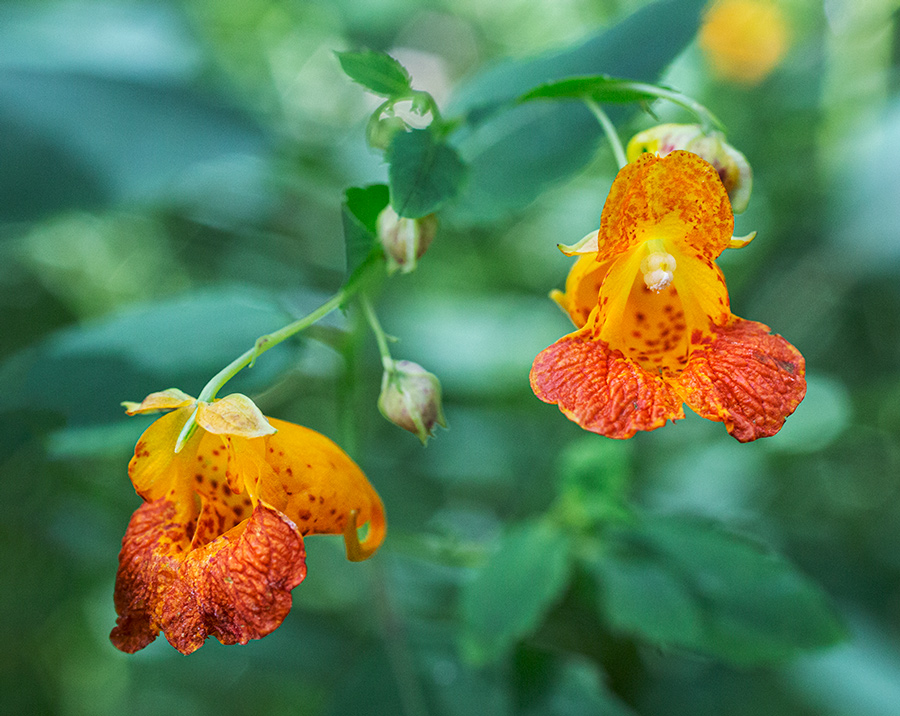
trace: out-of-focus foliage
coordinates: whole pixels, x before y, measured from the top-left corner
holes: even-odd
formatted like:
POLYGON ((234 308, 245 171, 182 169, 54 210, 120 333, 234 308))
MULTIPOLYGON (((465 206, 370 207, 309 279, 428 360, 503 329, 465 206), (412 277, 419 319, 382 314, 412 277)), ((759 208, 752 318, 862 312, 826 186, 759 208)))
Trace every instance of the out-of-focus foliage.
MULTIPOLYGON (((211 0, 120 2, 18 0, 0 6, 0 473, 5 492, 0 530, 1 713, 120 714, 590 714, 889 716, 900 702, 900 291, 898 85, 897 2, 780 0, 790 30, 787 56, 752 88, 717 78, 695 40, 701 1, 415 0, 211 0), (307 540, 309 576, 294 592, 294 609, 279 630, 244 647, 205 646, 186 660, 161 640, 131 657, 111 647, 112 590, 122 533, 139 501, 125 473, 136 440, 150 418, 124 418, 118 403, 175 385, 195 396, 208 378, 263 335, 308 312, 377 257, 374 220, 390 199, 412 217, 438 209, 440 230, 415 272, 385 280, 377 304, 385 330, 401 339, 394 350, 440 377, 448 425, 426 448, 379 415, 382 362, 356 311, 336 315, 268 353, 231 383, 270 414, 321 430, 353 454, 385 501, 390 527, 384 548, 366 564, 347 563, 339 536, 307 540), (734 231, 760 233, 749 247, 721 258, 735 311, 772 326, 801 350, 808 361, 809 395, 776 437, 741 446, 696 416, 622 443, 586 434, 532 395, 527 374, 535 354, 570 328, 546 293, 562 284, 570 262, 555 249, 595 229, 616 165, 593 115, 577 100, 516 101, 527 92, 567 78, 599 75, 662 83, 699 100, 717 116, 754 168, 753 198, 734 231), (444 123, 388 136, 387 156, 366 146, 367 120, 387 95, 408 89, 395 73, 377 98, 347 76, 340 60, 364 49, 391 54, 410 72, 410 90, 429 93, 444 123), (440 184, 422 184, 417 167, 446 166, 440 184)), ((605 106, 624 139, 658 121, 632 105, 605 106)), ((695 121, 683 108, 653 103, 660 121, 695 121)))

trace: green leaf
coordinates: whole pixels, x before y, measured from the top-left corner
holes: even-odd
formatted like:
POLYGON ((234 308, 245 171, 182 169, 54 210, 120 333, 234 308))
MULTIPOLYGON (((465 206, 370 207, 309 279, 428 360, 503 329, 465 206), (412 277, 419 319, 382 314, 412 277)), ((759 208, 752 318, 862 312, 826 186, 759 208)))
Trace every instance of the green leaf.
POLYGON ((639 89, 633 81, 610 77, 605 75, 594 75, 596 76, 574 77, 539 85, 520 97, 520 101, 527 101, 536 99, 583 98, 591 98, 598 102, 605 102, 626 103, 656 99, 659 95, 648 91, 639 89))
POLYGON ((557 509, 562 510, 562 519, 567 524, 590 526, 610 520, 628 513, 627 498, 631 472, 631 444, 624 441, 601 440, 592 435, 585 435, 566 446, 560 458, 561 485, 557 509))
POLYGON ((739 664, 765 663, 789 658, 804 650, 831 645, 844 638, 844 629, 820 588, 798 572, 789 562, 745 538, 728 532, 707 521, 683 517, 644 517, 631 526, 610 529, 604 551, 591 562, 600 587, 600 607, 609 623, 617 629, 631 633, 657 645, 686 647, 739 664))
POLYGON ((466 176, 466 166, 453 148, 437 139, 431 131, 426 129, 400 133, 393 139, 386 156, 390 164, 389 173, 391 204, 400 216, 416 218, 432 213, 448 200, 457 195, 466 176))
POLYGON ((516 713, 520 716, 632 716, 634 712, 625 705, 608 687, 595 665, 585 658, 559 655, 522 649, 515 655, 519 685, 518 702, 522 705, 516 713))
MULTIPOLYGON (((32 407, 52 410, 66 417, 68 426, 80 426, 124 420, 121 400, 139 399, 153 391, 176 386, 194 395, 211 376, 251 346, 258 336, 283 326, 291 319, 274 295, 267 291, 231 286, 219 286, 152 303, 133 306, 95 322, 69 327, 48 336, 42 343, 7 360, 0 367, 0 409, 32 407)), ((268 385, 292 365, 297 353, 285 346, 264 356, 251 370, 243 371, 228 388, 249 394, 268 385)), ((307 301, 316 306, 322 298, 309 296, 307 301)))
POLYGON ((367 50, 359 52, 336 52, 343 71, 352 79, 374 93, 387 97, 394 97, 408 95, 411 91, 411 80, 408 72, 396 59, 385 53, 367 50))
POLYGON ((350 188, 346 190, 342 207, 342 219, 345 241, 347 284, 357 279, 363 267, 383 256, 383 251, 377 237, 376 218, 389 203, 389 191, 386 185, 379 184, 361 188, 350 188))
POLYGON ((72 208, 96 209, 119 203, 132 204, 163 200, 208 206, 226 215, 253 214, 264 207, 243 203, 229 193, 236 177, 262 190, 262 173, 246 167, 234 168, 234 156, 262 158, 269 153, 263 133, 250 118, 226 106, 222 100, 210 100, 182 81, 150 82, 65 71, 0 72, 0 105, 17 107, 15 113, 0 117, 0 221, 32 221, 72 208), (196 168, 214 168, 217 180, 204 183, 196 168), (216 198, 224 194, 232 197, 228 206, 216 206, 216 198))
MULTIPOLYGON (((514 104, 518 98, 540 85, 568 78, 603 74, 652 82, 693 38, 705 0, 662 0, 642 8, 613 27, 597 33, 580 44, 553 54, 522 61, 509 61, 482 74, 461 88, 448 113, 466 114, 469 126, 453 135, 453 144, 470 168, 469 179, 458 197, 447 209, 459 223, 480 223, 494 221, 526 206, 550 186, 568 178, 593 158, 603 130, 582 101, 514 104)), ((629 107, 613 105, 607 112, 614 124, 625 120, 629 107)))
POLYGON ((535 628, 544 614, 561 595, 568 581, 570 543, 568 535, 553 524, 541 522, 526 522, 513 527, 502 537, 496 550, 481 569, 477 571, 473 580, 464 586, 462 594, 462 610, 464 626, 463 646, 468 657, 473 661, 482 663, 500 657, 518 640, 535 628))
POLYGON ((692 98, 673 89, 664 86, 601 75, 585 77, 575 77, 540 85, 519 98, 521 102, 539 99, 589 99, 599 103, 621 103, 644 102, 659 99, 665 99, 688 110, 703 124, 723 130, 724 126, 708 109, 692 98))

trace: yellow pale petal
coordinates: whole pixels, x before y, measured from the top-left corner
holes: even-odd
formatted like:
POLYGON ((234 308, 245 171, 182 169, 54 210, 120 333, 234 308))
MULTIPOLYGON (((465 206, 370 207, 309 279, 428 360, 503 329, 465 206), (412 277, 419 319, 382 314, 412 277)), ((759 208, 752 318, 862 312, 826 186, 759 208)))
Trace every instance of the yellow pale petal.
POLYGON ((757 232, 755 230, 749 234, 740 237, 736 236, 732 237, 727 248, 743 248, 750 244, 757 236, 757 232))
POLYGON ((593 231, 574 244, 570 245, 558 244, 558 247, 563 254, 570 257, 572 256, 589 254, 596 255, 598 251, 598 241, 599 231, 593 231))
POLYGON ((189 487, 186 478, 191 468, 191 461, 195 459, 196 451, 193 447, 196 443, 192 442, 192 448, 176 454, 173 448, 180 432, 192 411, 192 407, 188 406, 176 410, 159 418, 150 425, 137 442, 134 455, 128 465, 128 474, 138 494, 146 500, 151 501, 169 496, 173 488, 178 494, 178 498, 183 499, 189 494, 189 487))
POLYGON ((623 260, 610 271, 608 283, 601 292, 601 309, 596 319, 599 325, 598 335, 613 348, 617 349, 644 369, 656 372, 663 370, 679 370, 687 361, 689 332, 682 300, 673 284, 659 291, 648 289, 640 272, 635 270, 635 258, 627 261, 623 260))
POLYGON ((644 153, 657 153, 663 156, 677 149, 685 149, 691 140, 702 134, 701 126, 694 124, 676 124, 668 123, 649 128, 636 134, 629 142, 626 148, 626 158, 628 162, 634 162, 644 153))
POLYGON ((176 388, 171 388, 166 390, 152 393, 147 396, 139 403, 127 401, 121 403, 126 409, 126 414, 131 416, 141 414, 172 410, 191 405, 195 402, 195 398, 176 388))
POLYGON ((731 318, 729 295, 722 271, 712 260, 694 257, 683 257, 674 273, 673 287, 680 297, 685 316, 685 321, 692 343, 697 343, 695 332, 709 333, 714 325, 725 325, 731 318))
POLYGON ((196 420, 201 427, 210 433, 247 438, 253 438, 273 434, 275 430, 252 400, 244 395, 235 393, 227 396, 212 403, 199 403, 196 420))

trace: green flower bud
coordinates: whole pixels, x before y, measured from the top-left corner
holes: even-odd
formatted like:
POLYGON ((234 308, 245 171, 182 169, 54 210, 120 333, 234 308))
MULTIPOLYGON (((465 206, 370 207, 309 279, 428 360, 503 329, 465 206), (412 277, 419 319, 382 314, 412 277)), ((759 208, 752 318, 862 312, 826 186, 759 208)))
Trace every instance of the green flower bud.
POLYGON ((377 235, 385 251, 388 263, 388 272, 392 273, 399 269, 403 273, 409 273, 415 269, 419 258, 424 254, 434 237, 437 227, 437 218, 432 214, 416 219, 401 217, 388 205, 379 215, 376 223, 377 235))
POLYGON ((446 427, 441 402, 441 387, 438 379, 419 365, 410 361, 402 360, 396 362, 384 373, 381 392, 378 401, 378 407, 384 417, 396 425, 417 435, 424 445, 432 434, 435 424, 446 427))
POLYGON ((373 116, 368 123, 366 129, 366 139, 370 147, 377 150, 385 151, 391 143, 395 135, 408 129, 406 122, 399 117, 393 116, 379 117, 373 116))

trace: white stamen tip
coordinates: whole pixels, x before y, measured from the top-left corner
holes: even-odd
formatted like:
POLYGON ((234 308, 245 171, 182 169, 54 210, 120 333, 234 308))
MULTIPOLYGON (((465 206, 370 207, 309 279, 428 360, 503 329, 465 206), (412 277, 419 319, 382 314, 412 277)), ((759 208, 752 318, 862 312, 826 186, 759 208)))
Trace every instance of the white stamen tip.
POLYGON ((658 292, 667 287, 672 283, 676 266, 675 260, 673 256, 665 252, 652 252, 643 259, 640 266, 641 271, 643 274, 645 284, 648 289, 658 292))

